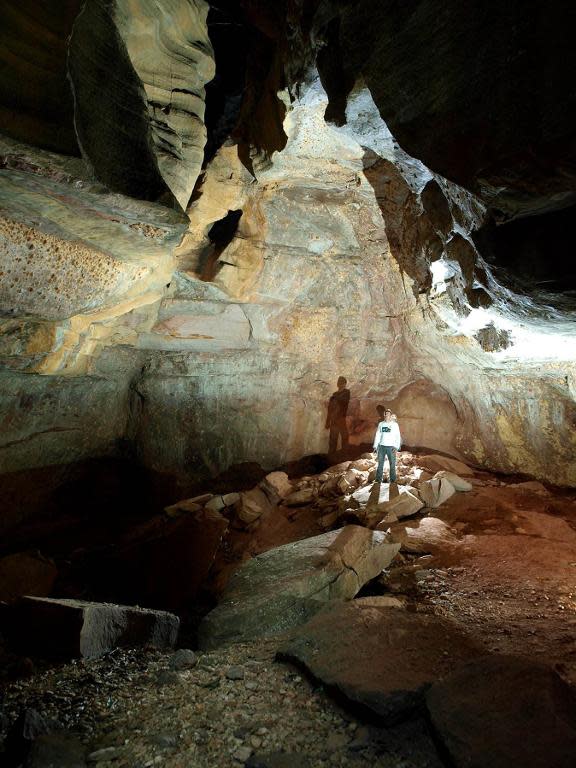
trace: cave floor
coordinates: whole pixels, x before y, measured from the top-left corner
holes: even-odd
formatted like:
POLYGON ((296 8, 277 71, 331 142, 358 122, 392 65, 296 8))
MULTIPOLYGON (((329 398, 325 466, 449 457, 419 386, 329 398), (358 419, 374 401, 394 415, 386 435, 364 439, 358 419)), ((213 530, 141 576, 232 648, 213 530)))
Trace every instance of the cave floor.
MULTIPOLYGON (((406 593, 413 609, 436 614, 456 621, 485 646, 488 652, 516 654, 551 664, 571 685, 576 685, 576 498, 572 492, 549 491, 538 483, 509 483, 494 478, 487 473, 477 473, 483 475, 472 480, 474 488, 470 493, 455 494, 426 518, 414 523, 416 548, 428 549, 428 553, 412 554, 414 559, 394 568, 382 585, 387 590, 406 593), (420 534, 421 522, 432 518, 441 522, 420 534)), ((406 521, 395 525, 405 527, 406 521)))
MULTIPOLYGON (((250 755, 280 752, 293 753, 289 763, 278 759, 252 765, 287 766, 367 766, 391 768, 436 768, 444 765, 424 720, 418 718, 384 729, 361 712, 351 710, 293 666, 273 660, 278 638, 199 654, 196 667, 175 671, 170 667, 173 654, 149 650, 117 650, 100 659, 79 661, 57 666, 38 663, 31 677, 8 683, 4 692, 4 728, 27 706, 37 710, 80 740, 94 764, 119 768, 156 766, 212 768, 243 765, 250 755)), ((470 632, 488 652, 511 653, 551 663, 563 678, 576 685, 576 493, 476 472, 471 492, 456 494, 435 511, 390 525, 394 536, 410 532, 398 561, 359 594, 394 594, 404 601, 407 610, 451 618, 470 632)), ((310 515, 305 509, 291 521, 293 538, 312 535, 310 515)), ((259 531, 253 550, 262 551, 274 538, 272 529, 259 531)), ((282 539, 291 538, 283 523, 282 539)))

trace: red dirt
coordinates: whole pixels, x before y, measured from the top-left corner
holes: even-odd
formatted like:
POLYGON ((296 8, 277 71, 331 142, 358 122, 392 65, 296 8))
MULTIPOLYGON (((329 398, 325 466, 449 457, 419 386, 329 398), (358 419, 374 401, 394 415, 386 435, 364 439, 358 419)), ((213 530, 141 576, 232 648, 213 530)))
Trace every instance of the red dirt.
MULTIPOLYGON (((387 587, 393 591, 407 592, 414 609, 452 618, 463 625, 492 652, 513 653, 554 664, 559 673, 571 683, 576 684, 576 493, 559 490, 534 492, 529 485, 500 482, 486 473, 481 473, 471 492, 455 494, 437 510, 431 510, 428 517, 435 517, 447 524, 457 536, 430 547, 431 556, 418 556, 410 562, 391 569, 387 587)), ((393 528, 399 533, 402 528, 420 528, 417 520, 397 523, 393 528)))

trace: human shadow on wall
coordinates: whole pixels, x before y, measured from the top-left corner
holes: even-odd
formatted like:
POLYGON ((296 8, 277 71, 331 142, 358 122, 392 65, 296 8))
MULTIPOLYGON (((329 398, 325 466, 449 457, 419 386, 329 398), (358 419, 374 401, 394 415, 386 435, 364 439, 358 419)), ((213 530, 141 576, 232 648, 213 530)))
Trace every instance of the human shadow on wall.
POLYGON ((347 386, 347 380, 344 376, 339 376, 337 382, 337 388, 328 401, 325 428, 329 430, 329 440, 328 453, 330 456, 336 453, 340 444, 341 451, 347 449, 349 444, 349 434, 347 420, 348 409, 350 401, 350 390, 347 386))

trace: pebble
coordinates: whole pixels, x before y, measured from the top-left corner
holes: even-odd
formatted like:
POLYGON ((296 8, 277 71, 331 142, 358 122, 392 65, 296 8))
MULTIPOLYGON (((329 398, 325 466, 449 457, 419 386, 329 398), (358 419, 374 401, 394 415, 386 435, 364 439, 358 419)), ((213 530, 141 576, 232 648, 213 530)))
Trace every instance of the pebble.
POLYGON ((239 762, 244 763, 249 759, 252 753, 252 749, 250 747, 242 746, 233 753, 232 757, 239 762))
POLYGON ((180 678, 176 672, 169 670, 162 670, 158 672, 156 678, 156 682, 158 686, 172 685, 176 684, 180 682, 180 678))
POLYGON ((227 679, 232 680, 243 680, 245 677, 245 671, 243 667, 239 666, 232 666, 227 669, 226 674, 227 679))
POLYGON ((193 650, 183 648, 176 651, 170 659, 169 666, 174 670, 190 669, 198 664, 198 659, 193 650))

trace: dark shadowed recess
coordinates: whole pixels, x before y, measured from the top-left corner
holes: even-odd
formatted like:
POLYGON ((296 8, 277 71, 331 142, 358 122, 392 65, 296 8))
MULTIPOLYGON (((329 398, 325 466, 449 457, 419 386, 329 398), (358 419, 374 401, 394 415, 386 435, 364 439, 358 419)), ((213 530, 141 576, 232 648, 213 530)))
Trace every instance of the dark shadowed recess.
POLYGON ((219 148, 232 133, 237 124, 246 84, 246 76, 247 60, 252 32, 248 27, 243 9, 233 0, 212 0, 207 18, 208 32, 214 50, 215 66, 215 78, 206 85, 205 108, 205 123, 207 131, 207 142, 205 147, 204 160, 205 166, 213 157, 219 148))
POLYGON ((72 93, 67 78, 67 43, 73 24, 82 4, 82 0, 58 0, 57 4, 38 0, 1 0, 0 5, 0 131, 24 143, 69 155, 80 155, 74 129, 72 93))
POLYGON ((553 209, 575 199, 576 87, 573 75, 576 64, 573 36, 576 25, 576 4, 570 0, 509 0, 505 2, 446 0, 441 3, 433 0, 318 0, 314 31, 321 48, 317 61, 330 101, 327 117, 341 123, 350 82, 362 76, 382 116, 402 148, 435 171, 482 196, 488 204, 510 217, 553 209))
POLYGON ((498 225, 491 221, 474 235, 476 245, 486 260, 493 268, 500 282, 515 290, 540 298, 557 307, 576 309, 576 262, 574 258, 573 235, 576 207, 570 207, 536 216, 527 217, 498 225))
POLYGON ((216 276, 225 262, 220 260, 221 255, 232 241, 236 233, 243 211, 239 209, 235 210, 229 210, 226 216, 214 223, 208 232, 208 237, 210 244, 202 255, 199 264, 201 280, 212 281, 216 276))
POLYGON ((106 540, 124 526, 156 513, 164 497, 162 480, 128 457, 116 456, 90 459, 70 464, 34 468, 5 474, 0 477, 0 495, 1 501, 0 556, 21 548, 40 547, 44 551, 56 556, 74 547, 80 547, 106 540))
POLYGON ((284 149, 287 139, 283 126, 286 109, 277 92, 286 89, 296 89, 314 58, 310 39, 311 27, 318 0, 210 0, 210 11, 208 17, 208 30, 215 54, 216 76, 206 89, 206 122, 208 137, 205 153, 205 163, 209 161, 228 137, 238 143, 239 156, 246 167, 252 172, 254 154, 267 159, 275 152, 284 149))

